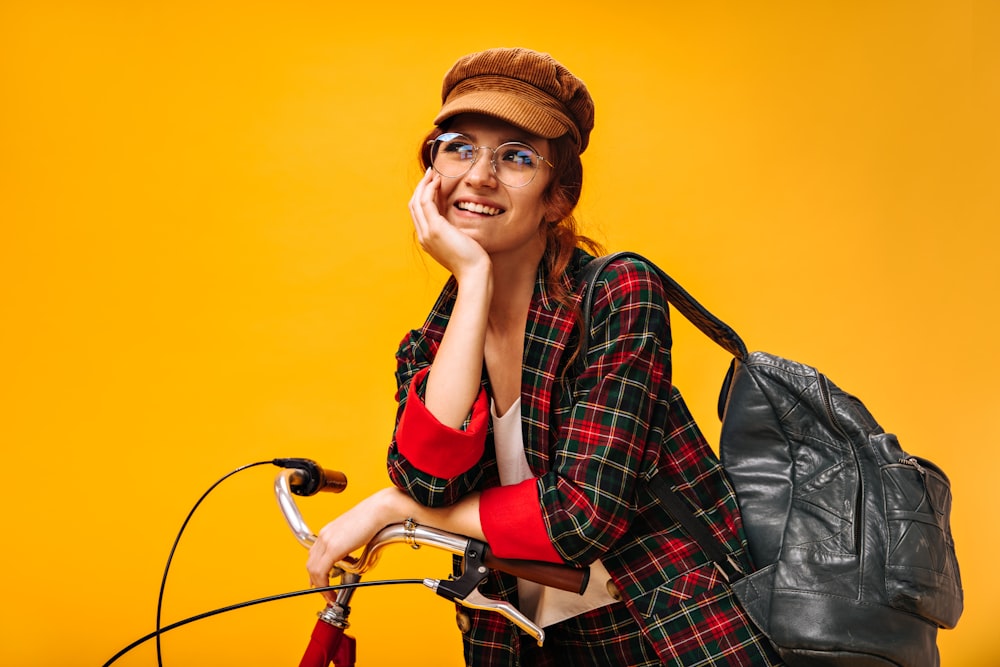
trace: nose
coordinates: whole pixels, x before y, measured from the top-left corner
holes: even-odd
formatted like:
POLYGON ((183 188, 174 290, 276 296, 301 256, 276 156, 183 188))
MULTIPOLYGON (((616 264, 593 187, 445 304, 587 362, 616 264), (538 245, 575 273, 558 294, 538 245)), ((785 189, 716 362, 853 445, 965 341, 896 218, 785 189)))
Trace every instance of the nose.
POLYGON ((493 166, 493 149, 487 146, 482 146, 477 148, 477 156, 473 163, 466 174, 466 178, 471 185, 482 187, 493 187, 496 183, 496 177, 493 166))

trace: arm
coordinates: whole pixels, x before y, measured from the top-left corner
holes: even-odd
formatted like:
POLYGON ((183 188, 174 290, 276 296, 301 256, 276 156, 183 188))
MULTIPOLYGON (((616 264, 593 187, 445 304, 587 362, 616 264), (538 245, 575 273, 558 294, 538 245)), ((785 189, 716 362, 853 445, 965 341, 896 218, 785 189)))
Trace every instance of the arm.
POLYGON ((429 169, 416 188, 410 202, 410 210, 418 240, 422 248, 454 276, 458 289, 450 320, 433 363, 434 371, 428 378, 424 397, 427 408, 443 425, 456 429, 463 424, 479 392, 484 353, 488 311, 493 292, 492 262, 484 249, 470 237, 450 224, 439 212, 438 196, 442 177, 429 169))
POLYGON ((425 505, 440 506, 454 503, 465 494, 479 487, 489 463, 481 461, 488 431, 488 402, 481 386, 487 312, 492 292, 492 266, 481 246, 449 223, 438 213, 439 176, 429 171, 417 186, 410 204, 415 230, 423 248, 453 275, 422 329, 407 334, 397 353, 397 421, 387 459, 389 474, 394 484, 425 505))

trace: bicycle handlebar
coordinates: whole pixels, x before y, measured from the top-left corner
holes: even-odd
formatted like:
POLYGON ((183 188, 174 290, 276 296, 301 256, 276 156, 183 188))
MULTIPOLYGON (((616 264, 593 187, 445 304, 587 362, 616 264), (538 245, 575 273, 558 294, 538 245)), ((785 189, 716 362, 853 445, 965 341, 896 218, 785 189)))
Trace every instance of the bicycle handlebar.
MULTIPOLYGON (((391 544, 408 544, 415 547, 428 546, 441 549, 457 555, 464 555, 470 543, 470 538, 445 531, 409 522, 386 525, 365 547, 360 557, 348 556, 334 565, 337 569, 359 575, 363 574, 377 564, 382 549, 391 544)), ((532 560, 508 559, 495 556, 487 547, 482 559, 484 564, 488 567, 551 587, 582 594, 586 587, 589 569, 532 560)), ((301 476, 301 471, 287 468, 276 476, 274 488, 279 506, 296 539, 308 549, 317 539, 304 520, 292 495, 297 473, 301 476)), ((327 475, 343 479, 343 485, 330 489, 338 493, 346 484, 346 477, 341 473, 327 471, 327 475)))

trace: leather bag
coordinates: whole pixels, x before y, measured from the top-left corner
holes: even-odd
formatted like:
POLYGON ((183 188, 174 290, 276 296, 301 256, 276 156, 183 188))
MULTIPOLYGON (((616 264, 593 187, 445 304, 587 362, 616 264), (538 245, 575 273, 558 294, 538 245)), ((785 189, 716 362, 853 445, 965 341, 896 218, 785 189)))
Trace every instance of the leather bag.
POLYGON ((622 258, 644 262, 658 271, 669 302, 705 334, 735 357, 720 392, 720 457, 737 496, 754 570, 745 574, 733 568, 735 562, 697 516, 698 511, 672 491, 667 481, 655 477, 649 484, 663 507, 684 527, 726 576, 742 606, 789 665, 843 667, 938 666, 937 629, 955 627, 963 608, 963 593, 950 523, 952 499, 949 478, 934 463, 903 451, 895 435, 885 432, 860 400, 840 389, 816 368, 763 352, 750 353, 736 332, 708 311, 656 265, 633 253, 617 253, 592 260, 581 272, 584 346, 588 335, 594 285, 609 264, 622 258))

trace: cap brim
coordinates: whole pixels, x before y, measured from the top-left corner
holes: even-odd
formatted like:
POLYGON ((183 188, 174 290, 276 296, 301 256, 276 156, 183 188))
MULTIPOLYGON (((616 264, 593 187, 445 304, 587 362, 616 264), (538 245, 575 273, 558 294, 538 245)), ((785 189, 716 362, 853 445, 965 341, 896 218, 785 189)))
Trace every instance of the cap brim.
POLYGON ((510 93, 494 90, 475 90, 453 96, 442 107, 434 121, 435 125, 440 125, 450 118, 463 113, 478 113, 498 118, 542 138, 551 139, 559 137, 573 130, 561 120, 550 113, 545 107, 525 98, 522 94, 510 93))

